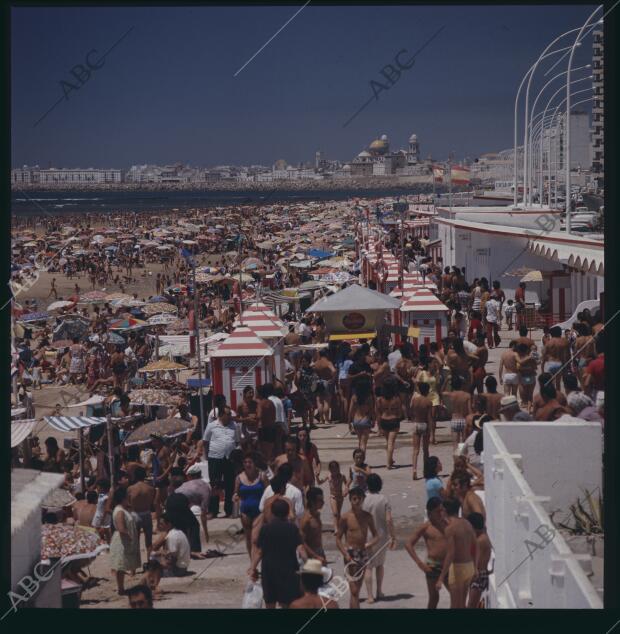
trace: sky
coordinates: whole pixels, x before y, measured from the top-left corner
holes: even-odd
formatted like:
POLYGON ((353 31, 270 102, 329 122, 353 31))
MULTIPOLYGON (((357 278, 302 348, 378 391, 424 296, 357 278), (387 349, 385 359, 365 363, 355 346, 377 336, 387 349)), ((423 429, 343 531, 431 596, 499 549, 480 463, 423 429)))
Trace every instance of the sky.
MULTIPOLYGON (((281 158, 294 165, 313 161, 317 149, 328 159, 350 160, 380 134, 387 134, 393 149, 405 148, 410 134, 417 134, 422 158, 445 159, 451 151, 457 160, 512 147, 515 93, 521 78, 549 42, 562 33, 583 24, 595 6, 352 6, 346 7, 306 6, 243 70, 239 70, 304 4, 294 6, 26 8, 12 8, 12 166, 129 168, 132 164, 181 162, 196 166, 270 164, 281 158), (435 34, 410 67, 390 81, 380 72, 399 55, 403 64, 435 34), (368 105, 352 120, 347 121, 368 101, 368 105)), ((579 49, 573 67, 590 63, 592 49, 590 40, 579 49)), ((533 85, 536 93, 549 77, 533 85)))

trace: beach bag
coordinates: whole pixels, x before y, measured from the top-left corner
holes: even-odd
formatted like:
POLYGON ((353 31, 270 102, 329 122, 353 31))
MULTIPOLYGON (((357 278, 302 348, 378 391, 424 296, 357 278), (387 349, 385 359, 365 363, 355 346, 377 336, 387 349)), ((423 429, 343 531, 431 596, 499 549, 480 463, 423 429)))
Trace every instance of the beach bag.
POLYGON ((259 609, 262 607, 263 597, 262 585, 258 582, 250 580, 246 585, 242 601, 242 609, 259 609))

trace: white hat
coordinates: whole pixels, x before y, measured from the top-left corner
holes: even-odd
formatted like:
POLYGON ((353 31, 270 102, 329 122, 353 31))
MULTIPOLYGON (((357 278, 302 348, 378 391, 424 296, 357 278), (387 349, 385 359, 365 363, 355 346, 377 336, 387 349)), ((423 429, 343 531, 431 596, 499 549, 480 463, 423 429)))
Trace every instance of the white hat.
POLYGON ((193 465, 189 467, 187 471, 187 475, 202 474, 202 470, 200 466, 197 464, 193 464, 193 465))
POLYGON ((518 402, 517 397, 513 395, 509 395, 501 398, 500 405, 500 410, 504 410, 516 406, 518 407, 518 402))
POLYGON ((324 576, 324 570, 321 561, 317 559, 310 558, 306 560, 301 568, 298 572, 298 574, 310 574, 324 576))

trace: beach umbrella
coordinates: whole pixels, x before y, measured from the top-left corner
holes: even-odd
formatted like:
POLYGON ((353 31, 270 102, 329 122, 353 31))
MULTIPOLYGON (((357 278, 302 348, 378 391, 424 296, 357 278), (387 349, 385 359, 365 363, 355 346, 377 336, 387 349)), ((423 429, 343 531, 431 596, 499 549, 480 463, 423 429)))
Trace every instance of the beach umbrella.
POLYGON ((50 345, 54 348, 59 350, 64 348, 69 347, 73 344, 72 340, 66 339, 60 339, 62 340, 57 340, 52 342, 50 345))
POLYGON ((50 318, 50 314, 45 311, 40 312, 34 312, 25 314, 20 317, 18 321, 25 322, 29 322, 44 321, 50 318))
POLYGON ((128 301, 134 298, 132 296, 125 293, 118 292, 114 292, 107 295, 107 299, 110 301, 120 300, 121 299, 125 299, 128 301))
POLYGON ((151 443, 151 434, 155 434, 159 435, 163 438, 170 439, 186 434, 189 430, 193 429, 193 425, 191 421, 187 421, 181 418, 170 418, 157 420, 144 424, 136 429, 125 439, 124 444, 127 446, 151 443))
POLYGON ((168 302, 168 298, 164 296, 160 295, 155 296, 151 297, 147 300, 147 303, 166 302, 168 302))
POLYGON ((532 270, 521 278, 520 282, 543 282, 543 277, 542 272, 538 270, 532 270))
POLYGON ((131 404, 136 405, 152 405, 171 406, 178 405, 179 401, 177 396, 165 390, 153 388, 144 388, 146 389, 133 390, 129 395, 131 404))
POLYGON ((142 373, 153 372, 172 371, 176 371, 188 369, 187 367, 181 364, 165 359, 160 359, 159 361, 155 361, 139 369, 138 372, 142 373))
POLYGON ((47 309, 49 311, 53 311, 68 307, 74 305, 74 302, 65 300, 58 300, 49 305, 47 309))
POLYGON ((76 499, 68 490, 59 488, 51 491, 44 499, 40 506, 50 512, 56 512, 61 510, 65 507, 69 506, 75 503, 76 499))
POLYGON ((62 558, 64 562, 79 559, 89 559, 95 557, 109 546, 100 538, 96 530, 89 527, 64 524, 42 524, 41 529, 41 559, 47 559, 62 558))
POLYGON ((170 324, 178 320, 177 316, 169 313, 162 313, 154 315, 147 320, 149 324, 154 325, 165 325, 170 324))
POLYGON ((176 306, 168 303, 156 302, 157 303, 146 304, 143 309, 143 312, 147 315, 154 315, 160 313, 174 313, 176 314, 178 310, 176 306))
POLYGON ((124 338, 119 334, 115 332, 108 332, 107 335, 107 343, 115 345, 124 345, 126 342, 124 338))
POLYGON ((148 325, 145 321, 133 318, 126 318, 124 319, 117 319, 110 322, 108 326, 109 330, 133 330, 138 329, 144 327, 148 325))
POLYGON ((71 340, 74 338, 82 339, 87 335, 90 329, 90 323, 81 319, 66 319, 53 330, 53 341, 57 341, 65 339, 71 340))
POLYGON ((80 298, 80 303, 95 303, 108 301, 108 296, 105 292, 96 290, 83 294, 80 298))

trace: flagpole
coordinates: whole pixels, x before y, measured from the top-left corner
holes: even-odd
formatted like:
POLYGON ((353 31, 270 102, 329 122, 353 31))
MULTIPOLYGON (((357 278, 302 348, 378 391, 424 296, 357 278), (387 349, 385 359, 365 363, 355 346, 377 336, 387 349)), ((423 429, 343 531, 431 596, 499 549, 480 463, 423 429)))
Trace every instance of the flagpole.
POLYGON ((199 324, 199 308, 198 293, 196 277, 196 266, 195 259, 189 251, 182 250, 181 254, 192 267, 194 302, 194 328, 196 348, 196 354, 198 366, 199 386, 198 392, 199 396, 199 407, 201 431, 203 435, 205 430, 204 419, 203 388, 203 378, 201 352, 199 324))
POLYGON ((199 386, 199 406, 201 430, 203 435, 205 430, 204 421, 203 387, 203 378, 201 352, 199 321, 199 310, 198 291, 196 279, 196 273, 195 258, 192 257, 191 260, 193 277, 194 295, 194 323, 196 342, 196 350, 198 366, 199 386))

